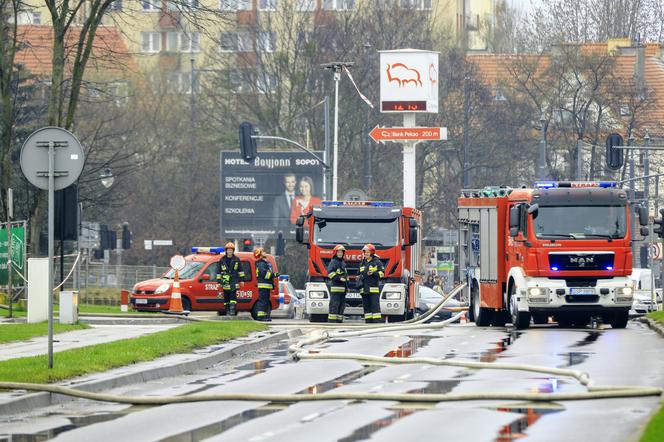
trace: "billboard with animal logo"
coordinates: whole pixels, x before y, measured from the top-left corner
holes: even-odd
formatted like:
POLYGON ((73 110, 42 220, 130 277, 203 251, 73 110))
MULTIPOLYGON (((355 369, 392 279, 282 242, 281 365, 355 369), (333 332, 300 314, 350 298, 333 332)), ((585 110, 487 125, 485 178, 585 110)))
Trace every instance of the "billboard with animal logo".
POLYGON ((381 112, 415 112, 438 113, 438 52, 404 49, 405 50, 380 51, 380 90, 381 112))

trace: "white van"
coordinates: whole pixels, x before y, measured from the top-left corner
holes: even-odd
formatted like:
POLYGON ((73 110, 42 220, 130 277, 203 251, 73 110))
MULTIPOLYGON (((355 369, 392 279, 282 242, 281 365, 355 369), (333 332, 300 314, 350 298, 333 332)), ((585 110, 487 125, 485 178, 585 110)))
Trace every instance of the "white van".
MULTIPOLYGON (((651 289, 652 285, 652 273, 651 269, 641 268, 633 268, 633 271, 630 277, 634 282, 634 299, 632 307, 630 311, 630 316, 634 316, 643 315, 653 310, 652 305, 652 293, 651 289)), ((658 306, 662 304, 662 290, 658 288, 659 289, 655 289, 658 306)))

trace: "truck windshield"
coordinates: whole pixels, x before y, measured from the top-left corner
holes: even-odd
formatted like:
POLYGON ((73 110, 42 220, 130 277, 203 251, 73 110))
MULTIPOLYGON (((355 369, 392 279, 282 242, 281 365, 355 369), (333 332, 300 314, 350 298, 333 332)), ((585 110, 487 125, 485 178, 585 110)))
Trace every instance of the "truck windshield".
MULTIPOLYGON (((185 267, 180 271, 178 275, 180 279, 190 279, 194 277, 203 266, 206 263, 202 262, 192 261, 187 261, 185 267)), ((174 279, 175 271, 171 268, 162 278, 170 279, 174 279)))
POLYGON ((397 244, 398 228, 396 219, 363 221, 365 220, 332 219, 328 219, 322 224, 316 223, 314 230, 314 240, 315 244, 333 244, 356 245, 362 245, 369 243, 379 246, 393 246, 397 244))
POLYGON ((537 238, 550 239, 607 239, 624 238, 626 231, 626 210, 624 206, 540 206, 533 218, 534 231, 537 238))

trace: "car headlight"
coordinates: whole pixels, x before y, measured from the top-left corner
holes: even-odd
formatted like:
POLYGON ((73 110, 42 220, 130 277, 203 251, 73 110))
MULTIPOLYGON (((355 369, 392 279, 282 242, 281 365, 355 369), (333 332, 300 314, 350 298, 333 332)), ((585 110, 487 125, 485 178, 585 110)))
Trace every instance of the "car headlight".
POLYGON ((632 287, 620 287, 615 290, 616 297, 616 301, 619 302, 631 302, 633 299, 633 291, 632 287))
POLYGON ((548 300, 548 296, 549 290, 546 288, 536 287, 532 287, 527 290, 528 301, 537 302, 545 302, 548 300))
POLYGON ((309 292, 309 298, 312 299, 323 299, 327 298, 327 293, 323 291, 313 291, 309 292))
POLYGON ((388 300, 397 300, 401 299, 401 293, 399 292, 386 292, 385 295, 385 299, 388 300))
POLYGON ((166 283, 161 285, 155 290, 155 294, 161 294, 169 290, 170 288, 170 284, 166 283))

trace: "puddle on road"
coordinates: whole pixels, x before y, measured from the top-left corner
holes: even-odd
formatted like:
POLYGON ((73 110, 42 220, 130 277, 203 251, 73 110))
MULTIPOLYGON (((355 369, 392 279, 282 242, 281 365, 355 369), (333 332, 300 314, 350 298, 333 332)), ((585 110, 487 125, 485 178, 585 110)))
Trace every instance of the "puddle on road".
POLYGON ((260 408, 248 410, 232 416, 224 420, 183 433, 163 439, 159 442, 192 442, 204 440, 222 433, 234 427, 252 419, 264 417, 276 412, 281 411, 282 408, 274 408, 267 406, 260 408))
POLYGON ((365 440, 370 438, 372 434, 382 429, 387 427, 400 419, 401 419, 410 415, 420 410, 414 409, 398 409, 391 415, 385 418, 379 419, 372 422, 371 423, 357 429, 350 435, 344 438, 340 438, 338 442, 349 442, 365 440))
POLYGON ((500 407, 495 410, 523 414, 523 416, 502 427, 496 437, 495 442, 511 442, 526 437, 526 430, 545 415, 562 411, 563 407, 554 405, 550 408, 538 407, 500 407))
POLYGON ((415 353, 421 348, 429 345, 431 340, 437 338, 436 336, 414 336, 408 341, 395 349, 390 351, 384 355, 384 357, 403 358, 409 357, 415 353))
POLYGON ((601 333, 600 331, 590 331, 584 339, 577 342, 570 347, 576 348, 586 346, 591 344, 595 342, 600 337, 601 333))
POLYGON ((40 442, 54 438, 60 434, 71 430, 83 427, 88 425, 100 423, 123 417, 125 413, 101 413, 84 416, 71 416, 61 415, 54 413, 50 413, 49 416, 59 416, 70 420, 70 424, 58 427, 33 434, 0 434, 0 440, 7 440, 13 442, 40 442))
POLYGON ((558 368, 570 367, 576 365, 578 365, 584 362, 594 353, 586 352, 570 352, 566 353, 559 353, 558 356, 562 356, 565 361, 563 364, 558 366, 558 368))
MULTIPOLYGON (((510 356, 501 355, 524 333, 514 330, 510 330, 504 338, 497 342, 493 343, 494 347, 482 352, 474 352, 468 353, 470 359, 478 360, 480 362, 494 362, 499 358, 509 357, 510 356)), ((445 359, 457 357, 457 353, 448 353, 445 359)))
POLYGON ((443 394, 451 392, 453 389, 461 383, 461 380, 437 380, 433 381, 423 381, 428 383, 426 387, 409 390, 408 393, 417 394, 443 394))
POLYGON ((374 366, 367 366, 362 369, 351 372, 334 379, 324 382, 312 385, 303 390, 297 392, 296 394, 320 394, 331 390, 340 387, 353 383, 353 382, 382 368, 383 367, 372 365, 374 366))

